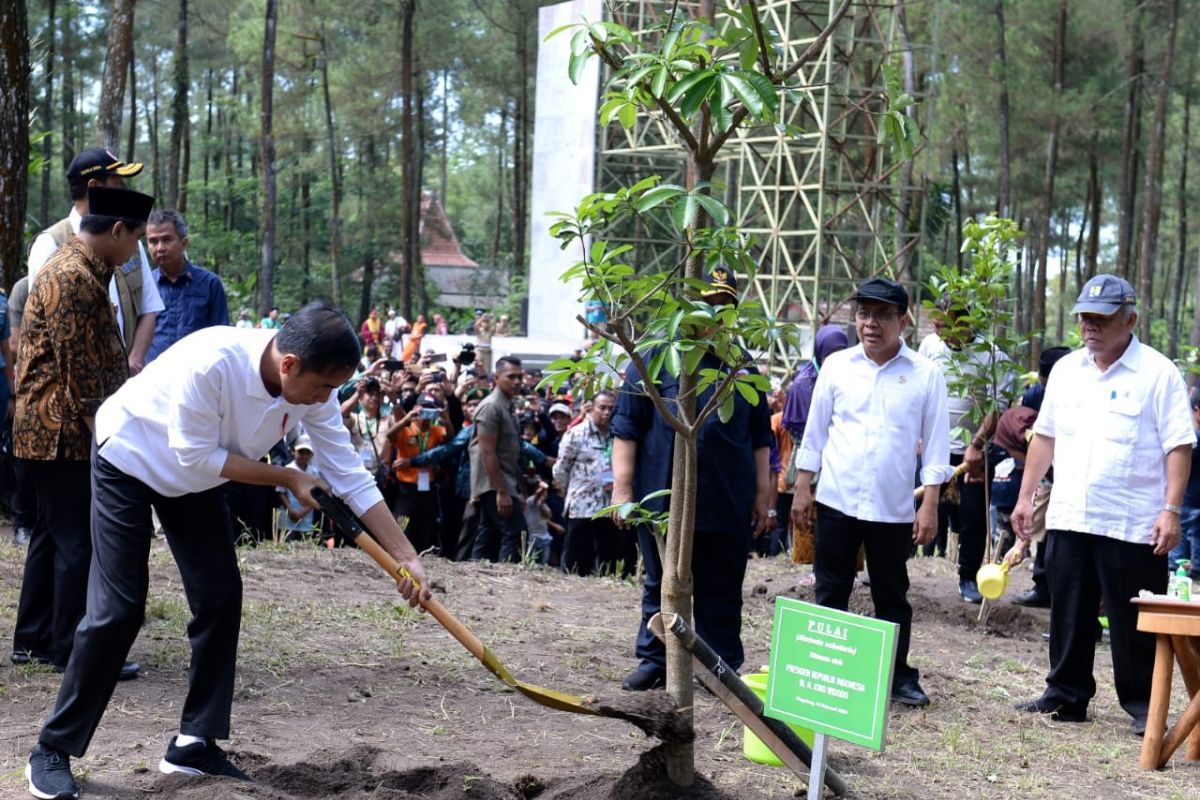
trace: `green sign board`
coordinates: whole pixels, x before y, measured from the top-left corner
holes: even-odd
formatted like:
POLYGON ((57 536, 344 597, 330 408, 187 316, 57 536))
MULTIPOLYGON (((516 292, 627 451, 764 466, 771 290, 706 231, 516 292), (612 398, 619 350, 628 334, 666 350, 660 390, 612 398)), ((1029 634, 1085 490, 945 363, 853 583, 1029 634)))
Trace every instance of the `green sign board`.
POLYGON ((894 663, 898 625, 783 597, 776 599, 765 715, 879 751, 883 748, 894 663))

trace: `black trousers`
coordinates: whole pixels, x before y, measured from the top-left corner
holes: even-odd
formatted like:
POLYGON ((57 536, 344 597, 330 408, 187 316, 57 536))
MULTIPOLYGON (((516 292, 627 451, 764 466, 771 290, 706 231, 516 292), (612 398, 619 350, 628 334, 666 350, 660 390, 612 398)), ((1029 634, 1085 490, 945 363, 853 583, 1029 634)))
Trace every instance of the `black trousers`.
POLYGON ((15 485, 11 503, 13 514, 13 530, 24 528, 31 530, 36 525, 37 507, 35 486, 28 467, 28 463, 25 459, 13 458, 15 485))
POLYGON ((187 628, 192 654, 189 670, 189 690, 182 708, 180 733, 207 738, 228 739, 242 601, 242 585, 224 496, 220 488, 173 498, 162 497, 137 479, 130 478, 93 452, 91 521, 93 554, 87 588, 87 611, 78 628, 55 708, 39 735, 39 742, 78 757, 84 754, 111 697, 123 663, 143 621, 148 585, 148 557, 152 537, 151 506, 156 509, 179 572, 192 616, 187 628))
POLYGON ((476 509, 477 523, 474 545, 472 551, 472 560, 502 561, 515 563, 521 561, 521 537, 525 527, 520 498, 510 495, 512 502, 512 514, 506 518, 499 516, 496 504, 496 491, 490 491, 481 495, 476 509))
POLYGON ((91 494, 89 462, 60 459, 52 461, 25 460, 22 467, 36 493, 37 515, 28 547, 14 633, 13 652, 27 652, 61 667, 66 665, 71 654, 75 629, 84 614, 91 549, 89 523, 91 494))
POLYGON ((568 516, 561 560, 561 565, 564 572, 586 576, 591 574, 616 575, 619 563, 621 578, 632 575, 636 567, 638 547, 635 531, 618 528, 610 518, 593 519, 589 517, 576 518, 568 516))
MULTIPOLYGON (((960 580, 974 580, 983 560, 987 533, 987 509, 986 496, 983 482, 967 482, 965 474, 956 478, 960 501, 957 505, 945 502, 939 503, 939 537, 942 541, 941 550, 945 549, 945 531, 948 524, 959 534, 958 563, 960 580)), ((951 454, 950 465, 957 467, 963 460, 962 454, 951 454)), ((927 549, 924 554, 932 555, 931 551, 927 549)))
POLYGON ((407 517, 406 535, 416 551, 420 553, 438 545, 439 498, 433 486, 426 492, 418 491, 417 483, 397 482, 391 504, 391 511, 396 518, 407 517))
POLYGON ((1137 610, 1130 600, 1142 589, 1165 594, 1168 580, 1167 555, 1155 556, 1151 546, 1120 541, 1105 536, 1057 530, 1048 531, 1046 561, 1051 601, 1050 666, 1044 697, 1084 709, 1095 694, 1094 664, 1097 609, 1102 598, 1108 618, 1116 693, 1123 709, 1136 719, 1147 716, 1155 654, 1155 635, 1136 630, 1137 610))
MULTIPOLYGON (((742 531, 695 531, 692 563, 694 627, 698 636, 708 643, 727 665, 736 672, 744 663, 744 650, 740 635, 742 620, 742 588, 751 545, 751 528, 748 520, 742 531)), ((665 647, 648 629, 648 622, 661 608, 662 566, 654 534, 644 526, 639 526, 637 534, 645 571, 641 618, 635 652, 642 663, 639 668, 665 670, 665 647)))
POLYGON ((893 622, 899 626, 893 685, 898 686, 917 681, 920 673, 907 662, 911 636, 912 610, 907 598, 909 583, 906 563, 912 547, 912 524, 868 522, 851 517, 823 504, 817 504, 814 569, 815 581, 815 600, 819 605, 847 611, 856 571, 856 560, 860 546, 865 546, 871 593, 877 618, 893 622))

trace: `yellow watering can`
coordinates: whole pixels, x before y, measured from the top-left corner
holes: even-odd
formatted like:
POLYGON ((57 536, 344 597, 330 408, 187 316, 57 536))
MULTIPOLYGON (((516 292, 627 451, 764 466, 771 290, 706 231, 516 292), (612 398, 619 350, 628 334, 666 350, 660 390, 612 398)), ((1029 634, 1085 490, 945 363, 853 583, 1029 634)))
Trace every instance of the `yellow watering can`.
POLYGON ((977 574, 977 586, 982 595, 989 600, 995 600, 1001 597, 1007 589, 1009 579, 1008 570, 1008 564, 1001 564, 990 563, 982 565, 977 574))

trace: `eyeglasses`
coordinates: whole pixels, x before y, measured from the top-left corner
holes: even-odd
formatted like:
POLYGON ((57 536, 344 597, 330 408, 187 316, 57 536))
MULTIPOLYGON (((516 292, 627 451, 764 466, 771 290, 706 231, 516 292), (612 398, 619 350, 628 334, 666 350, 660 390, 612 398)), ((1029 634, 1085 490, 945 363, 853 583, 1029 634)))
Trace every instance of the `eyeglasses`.
POLYGON ((881 310, 872 312, 871 310, 864 308, 857 308, 855 315, 856 320, 864 322, 873 321, 879 324, 884 324, 889 323, 899 318, 898 312, 881 310))

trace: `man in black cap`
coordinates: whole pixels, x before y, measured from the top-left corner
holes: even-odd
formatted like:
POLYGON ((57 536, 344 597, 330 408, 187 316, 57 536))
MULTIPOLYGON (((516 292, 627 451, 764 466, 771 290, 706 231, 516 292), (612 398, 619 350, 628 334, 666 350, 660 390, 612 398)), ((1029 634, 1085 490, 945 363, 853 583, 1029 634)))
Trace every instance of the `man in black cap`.
MULTIPOLYGON (((119 339, 126 354, 130 374, 137 374, 145 365, 147 355, 155 334, 157 316, 164 308, 143 245, 139 242, 131 258, 116 268, 108 287, 110 302, 116 310, 119 339)), ((67 241, 78 233, 82 217, 89 213, 88 188, 93 187, 124 188, 126 179, 139 175, 143 168, 141 163, 125 163, 103 148, 92 148, 79 153, 69 165, 66 176, 73 206, 69 215, 40 233, 31 247, 28 262, 28 276, 32 285, 44 263, 67 241)))
MULTIPOLYGON (((95 187, 88 190, 91 213, 82 218, 78 236, 72 237, 45 264, 25 303, 18 368, 19 382, 14 420, 14 455, 24 462, 36 495, 38 514, 29 545, 14 634, 13 662, 47 662, 61 671, 69 660, 76 626, 83 617, 91 553, 90 524, 90 455, 94 417, 101 403, 124 383, 129 373, 106 289, 114 270, 131 258, 144 229, 154 198, 131 190, 95 187)), ((136 675, 137 665, 127 664, 122 674, 126 679, 136 675)))
MULTIPOLYGON (((741 637, 742 587, 752 539, 773 526, 769 453, 773 440, 767 396, 760 392, 756 406, 735 392, 732 416, 724 423, 714 413, 705 420, 697 441, 697 484, 692 568, 694 587, 694 621, 697 632, 734 671, 745 661, 741 637)), ((640 388, 642 379, 635 367, 628 368, 610 425, 612 437, 613 505, 635 500, 659 490, 670 489, 675 433, 640 388)), ((662 567, 654 532, 641 525, 637 533, 645 569, 641 622, 634 651, 641 664, 623 680, 622 689, 640 691, 665 686, 665 648, 649 631, 646 623, 660 610, 662 567)), ((721 265, 711 271, 700 297, 718 309, 736 306, 738 293, 734 272, 721 265)), ((658 393, 671 404, 679 394, 678 380, 664 369, 657 378, 658 393)), ((731 368, 718 356, 708 351, 701 357, 699 368, 726 372, 731 368)), ((650 512, 666 512, 669 500, 660 497, 643 504, 650 512)), ((710 386, 696 397, 697 408, 703 407, 714 389, 710 386)))
POLYGON ((906 563, 912 545, 930 542, 937 533, 939 488, 954 473, 949 464, 949 423, 948 394, 943 374, 935 363, 908 348, 901 339, 908 307, 908 292, 898 283, 878 277, 864 281, 854 295, 856 328, 860 344, 826 357, 815 386, 803 439, 795 454, 797 477, 791 521, 805 531, 814 499, 811 488, 814 475, 821 473, 817 488, 814 569, 816 603, 847 611, 860 546, 865 546, 875 616, 899 625, 891 698, 893 702, 922 708, 930 702, 918 683, 918 670, 907 663, 913 612, 906 596, 909 585, 906 563), (916 473, 918 447, 922 447, 921 483, 926 487, 921 505, 914 515, 912 476, 916 473))
POLYGON ((1180 517, 1196 436, 1192 426, 1187 389, 1176 365, 1133 335, 1138 318, 1134 288, 1119 276, 1102 274, 1085 283, 1073 309, 1085 347, 1058 360, 1046 389, 1028 453, 1019 498, 1012 515, 1014 531, 1025 542, 1031 536, 1034 511, 1032 496, 1051 465, 1056 476, 1046 515, 1046 563, 1051 604, 1050 669, 1042 696, 1017 706, 1018 710, 1049 715, 1060 722, 1084 722, 1096 687, 1094 672, 1096 611, 1102 599, 1108 616, 1115 687, 1120 706, 1132 717, 1133 735, 1142 736, 1150 723, 1162 731, 1166 715, 1148 721, 1155 648, 1154 634, 1137 631, 1137 611, 1131 600, 1143 589, 1162 595, 1168 586, 1167 555, 1180 542, 1180 517))

